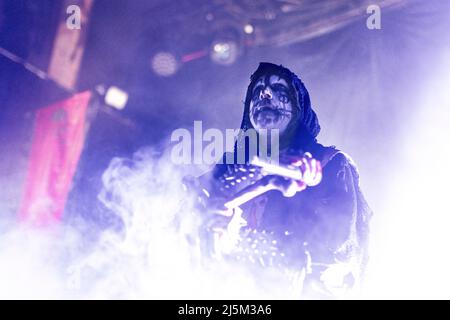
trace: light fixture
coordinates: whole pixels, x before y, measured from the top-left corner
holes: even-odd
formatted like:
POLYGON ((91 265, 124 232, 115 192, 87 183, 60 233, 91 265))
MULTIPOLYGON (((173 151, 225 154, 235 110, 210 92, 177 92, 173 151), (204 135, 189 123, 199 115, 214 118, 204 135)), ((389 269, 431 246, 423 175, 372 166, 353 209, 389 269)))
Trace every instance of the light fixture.
POLYGON ((117 87, 113 86, 111 86, 105 91, 104 96, 104 100, 105 104, 116 109, 120 110, 124 109, 128 101, 129 96, 128 93, 117 87))
POLYGON ((254 28, 253 25, 249 24, 246 24, 244 27, 244 32, 247 34, 252 34, 254 32, 254 28))
POLYGON ((236 60, 238 56, 239 51, 239 47, 237 42, 233 40, 225 40, 219 39, 212 42, 211 49, 210 55, 211 59, 216 63, 222 65, 229 65, 233 64, 236 60))
POLYGON ((173 75, 177 72, 178 68, 178 63, 176 58, 172 53, 168 52, 159 52, 153 56, 151 63, 151 66, 154 72, 158 75, 164 77, 168 77, 173 75))

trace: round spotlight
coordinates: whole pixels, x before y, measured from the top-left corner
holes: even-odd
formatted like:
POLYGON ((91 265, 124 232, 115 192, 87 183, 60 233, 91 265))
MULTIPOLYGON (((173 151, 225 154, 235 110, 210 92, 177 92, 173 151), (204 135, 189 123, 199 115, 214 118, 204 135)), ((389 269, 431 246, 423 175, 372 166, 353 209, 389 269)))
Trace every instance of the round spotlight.
POLYGON ((178 65, 176 57, 172 54, 168 52, 158 52, 153 58, 151 62, 152 68, 154 72, 160 76, 167 77, 174 75, 177 71, 178 67, 178 65))
POLYGON ((216 63, 223 65, 229 65, 233 64, 236 60, 238 56, 238 52, 239 48, 238 44, 234 41, 230 40, 217 40, 212 43, 211 49, 211 53, 210 55, 212 60, 216 63))
POLYGON ((254 32, 254 28, 253 25, 249 24, 246 24, 244 27, 244 32, 247 34, 252 34, 254 32))

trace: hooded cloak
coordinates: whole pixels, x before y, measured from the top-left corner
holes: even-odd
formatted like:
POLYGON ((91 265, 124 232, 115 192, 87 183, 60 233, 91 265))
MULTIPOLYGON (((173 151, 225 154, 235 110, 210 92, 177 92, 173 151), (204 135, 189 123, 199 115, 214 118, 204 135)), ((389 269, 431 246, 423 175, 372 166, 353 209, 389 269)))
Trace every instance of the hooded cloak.
MULTIPOLYGON (((372 213, 364 197, 359 184, 359 176, 355 163, 348 155, 334 147, 325 147, 316 141, 321 128, 316 114, 312 108, 308 91, 298 76, 285 67, 269 63, 262 63, 251 77, 244 104, 243 118, 241 124, 241 133, 237 136, 234 151, 234 160, 237 153, 247 147, 244 136, 245 131, 253 128, 250 118, 250 105, 253 87, 261 76, 270 75, 278 75, 287 81, 293 104, 293 116, 286 130, 280 137, 280 151, 301 158, 305 152, 310 152, 315 159, 321 161, 323 169, 323 177, 321 183, 314 187, 310 187, 291 198, 286 198, 278 191, 270 191, 250 201, 242 206, 244 217, 248 223, 247 229, 254 232, 274 235, 284 255, 289 256, 284 261, 291 266, 305 264, 309 261, 310 278, 317 282, 323 269, 338 263, 348 270, 347 285, 351 287, 361 279, 368 258, 367 245, 370 218, 372 213)), ((236 172, 236 165, 218 164, 213 171, 214 178, 221 183, 226 180, 222 176, 236 172)), ((226 196, 233 192, 228 189, 226 196)), ((252 257, 252 261, 262 257, 252 257)))

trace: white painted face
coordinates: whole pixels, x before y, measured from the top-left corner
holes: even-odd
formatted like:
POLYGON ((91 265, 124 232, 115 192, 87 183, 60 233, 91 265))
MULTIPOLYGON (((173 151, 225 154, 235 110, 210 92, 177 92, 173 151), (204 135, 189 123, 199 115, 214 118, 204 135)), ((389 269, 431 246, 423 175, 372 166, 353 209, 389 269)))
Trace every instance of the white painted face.
POLYGON ((277 75, 267 75, 258 79, 252 89, 252 98, 250 104, 250 120, 254 128, 258 131, 262 129, 278 129, 281 135, 286 129, 292 118, 293 103, 289 94, 289 87, 286 81, 277 75))

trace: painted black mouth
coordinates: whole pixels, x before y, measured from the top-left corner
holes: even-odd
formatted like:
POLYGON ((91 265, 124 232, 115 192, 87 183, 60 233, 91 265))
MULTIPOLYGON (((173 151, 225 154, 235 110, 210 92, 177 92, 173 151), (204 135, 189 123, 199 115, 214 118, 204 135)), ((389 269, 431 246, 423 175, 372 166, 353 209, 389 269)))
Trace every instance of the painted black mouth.
POLYGON ((278 108, 273 106, 269 104, 266 104, 255 107, 252 113, 253 118, 256 120, 261 116, 264 117, 273 117, 277 118, 277 121, 280 120, 279 118, 290 115, 290 112, 282 108, 278 108))
POLYGON ((274 107, 270 105, 263 105, 255 108, 254 111, 255 114, 265 112, 279 112, 279 108, 274 107))
POLYGON ((266 126, 270 126, 275 125, 282 121, 284 117, 283 113, 279 109, 270 107, 263 107, 256 109, 253 115, 255 122, 260 124, 261 125, 266 126))

